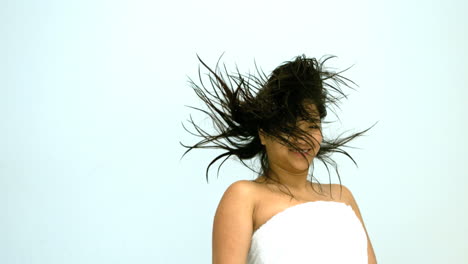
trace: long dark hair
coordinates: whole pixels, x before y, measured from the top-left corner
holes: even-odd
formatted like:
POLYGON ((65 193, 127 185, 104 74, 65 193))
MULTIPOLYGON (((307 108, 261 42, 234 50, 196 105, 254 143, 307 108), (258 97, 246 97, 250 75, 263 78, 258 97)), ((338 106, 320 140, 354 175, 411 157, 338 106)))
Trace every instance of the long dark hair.
MULTIPOLYGON (((199 83, 189 80, 191 86, 197 95, 206 105, 208 109, 190 107, 206 114, 213 122, 216 132, 212 133, 208 132, 197 124, 190 115, 188 122, 192 127, 193 131, 184 126, 188 132, 201 138, 198 143, 191 145, 182 144, 187 149, 184 155, 194 149, 213 148, 225 151, 213 159, 206 168, 206 180, 212 165, 219 161, 218 171, 225 161, 232 156, 236 157, 248 168, 257 172, 261 176, 271 179, 266 151, 264 146, 260 143, 259 131, 276 139, 283 144, 293 149, 300 150, 291 138, 302 139, 313 148, 313 139, 309 137, 307 133, 296 125, 298 120, 304 120, 320 128, 323 120, 327 115, 328 110, 335 112, 339 106, 340 100, 347 97, 340 87, 347 87, 353 89, 354 83, 341 75, 344 71, 338 72, 328 71, 323 64, 335 56, 323 57, 319 60, 301 55, 280 65, 268 76, 256 67, 256 74, 242 74, 238 71, 233 74, 228 72, 225 66, 221 68, 218 63, 214 69, 210 68, 204 61, 198 58, 203 67, 208 71, 207 76, 208 82, 204 82, 204 78, 199 67, 199 83), (256 170, 245 162, 254 158, 258 158, 260 162, 260 171, 256 170), (316 105, 316 112, 310 112, 310 104, 316 105)), ((352 140, 368 131, 372 126, 365 130, 345 136, 343 134, 333 139, 323 137, 316 158, 324 164, 330 177, 330 166, 335 170, 341 186, 341 179, 336 162, 332 159, 331 154, 339 153, 349 157, 356 166, 356 162, 352 157, 343 147, 352 140)), ((310 175, 314 179, 312 171, 310 175)))

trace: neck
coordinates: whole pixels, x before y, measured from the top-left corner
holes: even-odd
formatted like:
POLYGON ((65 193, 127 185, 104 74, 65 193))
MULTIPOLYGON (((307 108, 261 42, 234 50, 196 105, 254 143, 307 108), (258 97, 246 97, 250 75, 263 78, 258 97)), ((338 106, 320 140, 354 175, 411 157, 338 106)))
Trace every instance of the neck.
POLYGON ((305 190, 309 187, 310 183, 307 179, 308 174, 308 170, 303 171, 299 172, 293 172, 287 171, 281 168, 273 166, 268 171, 270 177, 274 180, 286 186, 292 190, 301 191, 305 190))

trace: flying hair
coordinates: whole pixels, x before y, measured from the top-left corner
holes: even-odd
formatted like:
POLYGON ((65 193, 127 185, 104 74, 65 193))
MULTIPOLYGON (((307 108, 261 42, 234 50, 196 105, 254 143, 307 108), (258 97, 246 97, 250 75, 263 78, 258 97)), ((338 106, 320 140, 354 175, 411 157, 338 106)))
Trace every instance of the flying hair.
MULTIPOLYGON (((267 155, 265 147, 261 143, 259 133, 272 137, 282 144, 297 151, 301 150, 296 142, 300 140, 312 148, 317 145, 315 139, 297 125, 297 121, 304 121, 321 132, 325 118, 330 110, 337 116, 335 110, 339 109, 339 105, 342 99, 346 99, 347 95, 343 92, 342 87, 354 89, 355 83, 341 75, 345 70, 339 72, 329 71, 323 64, 336 56, 325 56, 318 60, 301 55, 285 62, 279 66, 268 76, 256 66, 255 74, 241 74, 238 70, 231 74, 224 64, 221 68, 219 62, 212 69, 198 56, 202 68, 208 72, 203 75, 200 66, 198 73, 198 83, 189 78, 190 85, 197 95, 206 105, 207 109, 190 106, 189 107, 204 113, 212 122, 216 132, 208 132, 193 120, 191 115, 187 122, 191 125, 192 131, 183 124, 184 129, 193 135, 200 138, 198 142, 192 145, 181 144, 187 149, 182 156, 195 149, 220 149, 224 152, 213 158, 206 167, 206 180, 208 181, 209 170, 215 163, 219 162, 217 176, 223 163, 232 156, 236 157, 248 168, 269 180, 276 181, 270 175, 267 155), (245 162, 258 158, 260 165, 259 171, 245 162)), ((341 179, 337 164, 332 157, 333 152, 347 156, 356 165, 358 164, 349 153, 344 149, 349 142, 367 132, 372 126, 364 130, 346 136, 342 134, 334 138, 328 138, 324 135, 315 159, 321 160, 327 170, 331 182, 330 168, 334 168, 341 186, 341 179)), ((312 171, 310 175, 314 179, 312 171)))

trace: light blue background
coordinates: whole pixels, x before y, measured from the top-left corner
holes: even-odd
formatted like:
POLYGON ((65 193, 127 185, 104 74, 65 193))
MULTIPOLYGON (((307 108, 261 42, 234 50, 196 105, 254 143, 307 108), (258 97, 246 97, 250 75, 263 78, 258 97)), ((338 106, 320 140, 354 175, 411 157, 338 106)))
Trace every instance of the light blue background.
MULTIPOLYGON (((352 144, 362 149, 351 150, 359 165, 358 169, 342 157, 342 181, 352 190, 359 205, 380 263, 468 263, 467 148, 468 21, 466 1, 402 1, 207 1, 0 1, 0 264, 41 263, 209 263, 211 259, 211 225, 216 206, 225 188, 236 179, 253 179, 253 174, 234 161, 226 163, 217 181, 214 170, 209 185, 204 180, 204 168, 217 151, 196 151, 179 161, 183 149, 178 142, 194 143, 195 139, 183 131, 181 123, 192 112, 183 105, 201 105, 187 83, 187 76, 196 77, 197 53, 212 66, 224 51, 223 60, 231 70, 237 64, 241 71, 253 70, 254 59, 267 73, 282 62, 304 53, 309 56, 338 55, 332 64, 339 69, 356 64, 346 75, 360 86, 342 106, 340 131, 365 128, 377 121, 378 125, 366 136, 352 144)), ((324 183, 329 182, 323 170, 318 168, 324 183)))

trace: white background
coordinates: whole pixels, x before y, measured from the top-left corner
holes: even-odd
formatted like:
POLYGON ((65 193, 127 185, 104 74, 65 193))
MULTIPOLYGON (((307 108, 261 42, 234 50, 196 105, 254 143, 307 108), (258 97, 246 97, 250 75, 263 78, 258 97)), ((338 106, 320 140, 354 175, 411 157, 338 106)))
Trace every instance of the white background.
MULTIPOLYGON (((178 142, 194 143, 196 139, 183 131, 181 124, 193 112, 183 105, 202 106, 187 83, 188 76, 195 78, 198 65, 196 53, 212 66, 224 51, 223 61, 232 71, 237 65, 243 73, 254 69, 254 59, 267 73, 281 63, 301 54, 317 57, 327 54, 338 55, 331 65, 341 69, 354 65, 345 75, 360 86, 342 106, 342 131, 363 129, 379 121, 369 134, 353 143, 361 149, 351 150, 359 165, 359 169, 340 157, 342 183, 352 190, 361 210, 378 259, 380 263, 468 263, 467 142, 468 26, 466 2, 453 0, 409 1, 207 1, 3 1, 0 7, 0 263, 58 263, 209 263, 211 259, 211 225, 216 206, 225 188, 237 179, 251 179, 255 176, 236 161, 227 162, 216 180, 216 170, 212 171, 209 185, 205 180, 205 166, 219 151, 196 151, 179 160, 184 150, 178 142)), ((324 184, 329 181, 322 169, 324 184)))

